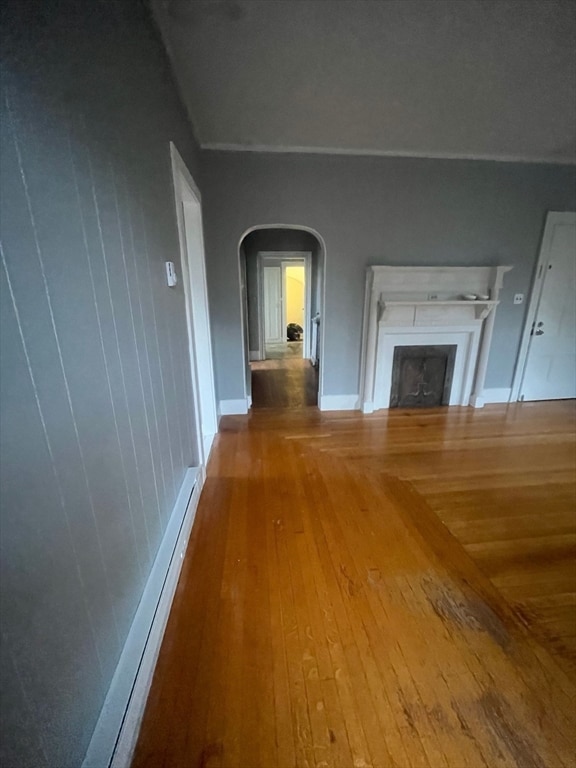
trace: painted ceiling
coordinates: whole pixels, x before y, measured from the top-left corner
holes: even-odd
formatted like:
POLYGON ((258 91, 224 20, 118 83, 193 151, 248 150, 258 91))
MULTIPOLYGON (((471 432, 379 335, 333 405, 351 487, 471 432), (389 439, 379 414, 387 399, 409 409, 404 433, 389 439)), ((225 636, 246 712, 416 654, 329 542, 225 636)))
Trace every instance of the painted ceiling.
POLYGON ((576 3, 562 0, 153 0, 154 11, 198 139, 203 147, 283 151, 316 151, 576 163, 576 3))

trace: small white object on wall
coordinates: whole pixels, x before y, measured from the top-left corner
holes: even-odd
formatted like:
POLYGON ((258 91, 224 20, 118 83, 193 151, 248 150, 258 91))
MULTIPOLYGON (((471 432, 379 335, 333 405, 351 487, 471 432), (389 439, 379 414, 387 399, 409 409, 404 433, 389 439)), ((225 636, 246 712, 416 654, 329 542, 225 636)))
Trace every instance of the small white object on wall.
POLYGON ((166 273, 167 283, 169 287, 173 287, 177 285, 178 280, 177 276, 173 262, 166 262, 165 265, 166 269, 166 273))

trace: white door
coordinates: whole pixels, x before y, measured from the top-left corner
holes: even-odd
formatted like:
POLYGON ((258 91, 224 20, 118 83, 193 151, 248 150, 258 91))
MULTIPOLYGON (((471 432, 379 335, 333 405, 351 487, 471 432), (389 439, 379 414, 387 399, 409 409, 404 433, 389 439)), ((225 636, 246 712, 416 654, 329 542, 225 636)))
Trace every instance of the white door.
POLYGON ((263 267, 263 274, 264 312, 264 329, 265 343, 276 343, 285 341, 285 336, 283 326, 282 297, 282 270, 280 266, 277 267, 263 267))
POLYGON ((520 400, 541 400, 571 398, 576 398, 576 214, 553 214, 548 215, 535 287, 537 304, 520 392, 520 400))

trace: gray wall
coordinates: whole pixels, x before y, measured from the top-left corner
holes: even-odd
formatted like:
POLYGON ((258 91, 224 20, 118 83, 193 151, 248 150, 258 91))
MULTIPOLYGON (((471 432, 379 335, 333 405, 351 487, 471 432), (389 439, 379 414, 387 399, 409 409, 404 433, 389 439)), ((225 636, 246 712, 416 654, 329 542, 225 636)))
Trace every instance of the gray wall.
POLYGON ((174 140, 194 174, 199 156, 172 83, 164 54, 141 3, 106 0, 70 3, 14 3, 4 9, 1 132, 1 405, 1 463, 2 767, 67 768, 81 763, 187 466, 194 462, 183 286, 170 290, 164 284, 164 260, 179 261, 168 140, 174 140))
POLYGON ((237 255, 238 242, 246 228, 266 224, 301 224, 317 230, 326 243, 326 290, 323 394, 357 394, 359 387, 359 364, 365 266, 370 264, 513 265, 514 271, 507 275, 498 313, 487 379, 487 387, 510 387, 526 308, 511 304, 514 292, 528 293, 547 210, 575 210, 575 169, 571 167, 466 161, 281 154, 202 152, 203 195, 209 283, 219 398, 224 399, 242 397, 242 370, 237 255))

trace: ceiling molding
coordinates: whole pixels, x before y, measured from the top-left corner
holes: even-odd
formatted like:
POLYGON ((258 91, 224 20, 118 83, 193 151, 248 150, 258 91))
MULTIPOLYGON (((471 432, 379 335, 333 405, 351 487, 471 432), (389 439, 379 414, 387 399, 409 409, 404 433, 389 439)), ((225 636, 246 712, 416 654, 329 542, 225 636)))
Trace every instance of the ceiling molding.
POLYGON ((576 165, 576 70, 574 66, 575 0, 380 0, 371 3, 337 0, 150 0, 197 137, 206 150, 426 158, 563 165, 576 165))
POLYGON ((310 154, 379 157, 411 158, 418 159, 483 161, 494 162, 521 163, 559 165, 576 166, 576 158, 567 158, 551 159, 547 157, 533 157, 517 155, 487 155, 470 153, 466 154, 431 152, 410 152, 328 147, 284 146, 206 142, 200 145, 201 149, 209 151, 239 152, 291 154, 310 154))

